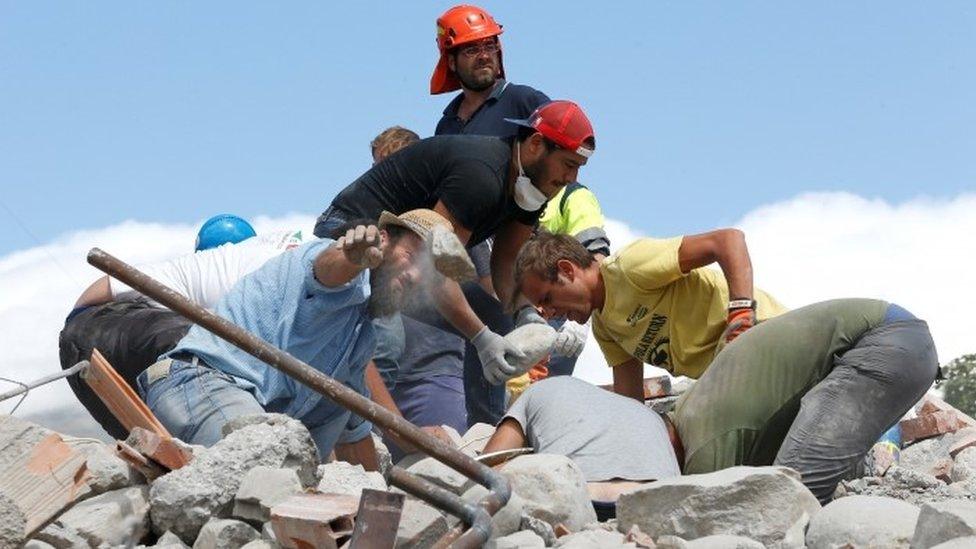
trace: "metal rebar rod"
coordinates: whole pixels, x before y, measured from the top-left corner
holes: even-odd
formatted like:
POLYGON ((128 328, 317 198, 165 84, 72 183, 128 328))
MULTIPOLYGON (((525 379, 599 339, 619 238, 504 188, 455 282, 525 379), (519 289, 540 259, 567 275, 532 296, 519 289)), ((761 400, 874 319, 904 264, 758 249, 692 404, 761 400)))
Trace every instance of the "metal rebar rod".
MULTIPOLYGON (((508 502, 511 491, 507 479, 502 475, 425 432, 418 427, 378 405, 348 387, 229 321, 193 303, 183 296, 115 257, 97 248, 92 248, 87 258, 90 264, 238 347, 258 359, 279 370, 353 412, 395 433, 445 464, 488 488, 489 492, 478 504, 491 516, 508 502)), ((480 529, 470 529, 453 544, 461 548, 480 547, 488 540, 487 532, 480 529)))
POLYGON ((427 502, 436 507, 447 511, 460 518, 465 526, 461 529, 469 527, 473 530, 477 530, 483 533, 485 539, 489 538, 491 531, 491 516, 482 507, 475 503, 465 501, 455 494, 427 480, 414 475, 399 467, 393 466, 388 470, 387 478, 391 485, 397 486, 409 494, 427 502))
POLYGON ((89 366, 89 361, 83 360, 69 368, 61 371, 38 379, 34 381, 19 384, 19 388, 0 394, 0 402, 28 392, 29 391, 38 387, 80 372, 89 366))

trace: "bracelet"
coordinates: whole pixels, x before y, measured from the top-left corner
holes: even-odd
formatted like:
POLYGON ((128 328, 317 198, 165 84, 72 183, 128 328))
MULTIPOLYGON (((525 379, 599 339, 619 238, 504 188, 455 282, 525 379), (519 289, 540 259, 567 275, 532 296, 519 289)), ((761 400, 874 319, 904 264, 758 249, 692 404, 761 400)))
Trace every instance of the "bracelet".
POLYGON ((756 309, 757 304, 754 299, 734 299, 729 302, 728 307, 729 311, 740 309, 756 309))

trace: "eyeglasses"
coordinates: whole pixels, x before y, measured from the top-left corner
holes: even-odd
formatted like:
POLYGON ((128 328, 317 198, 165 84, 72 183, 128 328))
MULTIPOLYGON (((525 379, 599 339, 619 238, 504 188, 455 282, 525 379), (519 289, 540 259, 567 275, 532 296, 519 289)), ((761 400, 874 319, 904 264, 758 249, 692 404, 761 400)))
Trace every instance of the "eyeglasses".
POLYGON ((475 57, 483 53, 490 55, 496 54, 500 49, 500 44, 496 41, 492 40, 477 44, 467 45, 458 49, 459 53, 467 57, 475 57))

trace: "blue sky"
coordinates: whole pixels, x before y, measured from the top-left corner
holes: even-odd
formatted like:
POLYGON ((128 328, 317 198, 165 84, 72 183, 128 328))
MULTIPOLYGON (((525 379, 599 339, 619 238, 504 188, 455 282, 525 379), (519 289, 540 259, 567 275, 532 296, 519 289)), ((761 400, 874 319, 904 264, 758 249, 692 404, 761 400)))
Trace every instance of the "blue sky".
MULTIPOLYGON (((77 229, 102 227, 125 220, 190 223, 223 211, 249 216, 321 212, 336 192, 369 166, 368 140, 385 127, 400 123, 428 136, 450 96, 429 96, 426 87, 436 59, 434 20, 451 2, 248 3, 244 2, 7 2, 0 2, 0 255, 31 247, 77 229)), ((922 196, 948 198, 976 188, 976 3, 842 2, 832 3, 724 2, 484 2, 504 27, 505 66, 510 79, 583 104, 595 126, 599 150, 580 176, 600 197, 606 214, 650 234, 675 234, 731 224, 756 207, 810 191, 842 190, 895 203, 922 196)))

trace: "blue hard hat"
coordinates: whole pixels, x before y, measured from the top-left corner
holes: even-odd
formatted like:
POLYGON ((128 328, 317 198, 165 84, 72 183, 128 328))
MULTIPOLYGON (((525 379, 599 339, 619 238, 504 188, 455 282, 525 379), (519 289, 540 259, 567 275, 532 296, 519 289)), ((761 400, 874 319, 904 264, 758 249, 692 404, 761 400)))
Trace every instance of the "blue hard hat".
POLYGON ((211 217, 203 224, 198 233, 196 241, 195 250, 200 251, 211 249, 226 243, 237 243, 251 237, 256 236, 256 232, 248 222, 237 216, 229 214, 222 214, 211 217))

